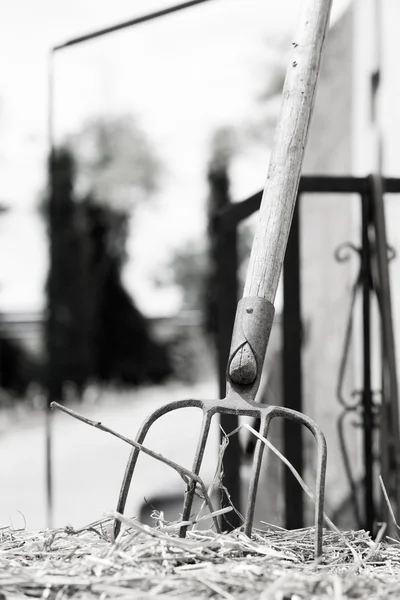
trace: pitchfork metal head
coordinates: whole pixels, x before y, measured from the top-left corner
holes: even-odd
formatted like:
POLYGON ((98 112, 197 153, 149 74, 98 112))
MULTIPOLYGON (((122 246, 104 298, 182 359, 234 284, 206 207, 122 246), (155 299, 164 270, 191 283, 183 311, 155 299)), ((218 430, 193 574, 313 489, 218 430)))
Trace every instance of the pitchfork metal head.
MULTIPOLYGON (((318 557, 322 551, 322 538, 324 491, 326 464, 326 444, 324 436, 317 424, 310 418, 296 411, 279 406, 260 405, 254 401, 259 386, 264 359, 274 314, 274 306, 260 297, 248 297, 239 301, 235 322, 230 355, 227 368, 227 396, 221 400, 198 400, 194 399, 180 400, 168 404, 158 409, 147 417, 137 434, 136 441, 142 445, 150 428, 164 414, 181 408, 196 407, 202 409, 203 415, 200 435, 193 463, 192 472, 198 476, 201 466, 212 419, 215 414, 231 414, 254 417, 260 420, 260 435, 267 437, 269 425, 273 418, 280 417, 296 421, 306 426, 313 434, 317 443, 317 472, 315 510, 315 552, 318 557)), ((244 526, 245 534, 251 535, 259 479, 264 448, 264 443, 258 439, 254 454, 252 474, 249 487, 244 526)), ((134 448, 129 458, 120 492, 117 511, 123 514, 133 474, 141 448, 134 448)), ((182 516, 183 521, 189 520, 196 488, 193 482, 188 482, 185 495, 182 516)), ((120 528, 120 521, 114 521, 114 536, 118 535, 120 528)), ((180 536, 185 537, 187 528, 183 525, 180 530, 180 536)))

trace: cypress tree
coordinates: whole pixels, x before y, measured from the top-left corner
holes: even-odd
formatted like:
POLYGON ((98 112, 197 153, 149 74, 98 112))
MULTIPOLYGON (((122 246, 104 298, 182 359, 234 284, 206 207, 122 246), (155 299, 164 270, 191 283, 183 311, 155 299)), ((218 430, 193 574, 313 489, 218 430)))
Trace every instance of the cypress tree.
POLYGON ((82 391, 92 373, 90 339, 93 319, 89 273, 89 247, 86 239, 85 224, 82 219, 83 213, 77 209, 74 193, 75 164, 71 152, 63 148, 54 153, 50 160, 51 184, 48 212, 50 247, 50 265, 47 284, 47 303, 46 342, 48 358, 48 387, 51 400, 63 400, 63 385, 68 381, 75 383, 78 392, 82 391))

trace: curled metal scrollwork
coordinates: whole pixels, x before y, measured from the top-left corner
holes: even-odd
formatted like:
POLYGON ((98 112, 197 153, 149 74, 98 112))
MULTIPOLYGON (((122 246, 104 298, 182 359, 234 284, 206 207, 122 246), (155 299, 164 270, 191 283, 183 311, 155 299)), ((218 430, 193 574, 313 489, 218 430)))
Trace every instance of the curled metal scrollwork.
POLYGON ((394 259, 397 258, 397 254, 396 249, 389 245, 387 247, 388 259, 389 263, 390 262, 394 259))
POLYGON ((337 247, 334 253, 335 260, 339 262, 345 262, 349 261, 352 255, 352 252, 358 254, 360 257, 361 253, 361 248, 357 247, 357 246, 350 242, 344 242, 337 247))
POLYGON ((359 267, 357 275, 351 289, 351 297, 346 322, 342 354, 340 359, 338 376, 336 388, 336 396, 338 401, 342 407, 337 423, 337 429, 339 445, 342 456, 344 468, 349 487, 355 520, 360 528, 362 527, 362 513, 357 494, 357 484, 354 477, 349 455, 348 446, 345 435, 345 426, 349 422, 351 414, 356 418, 351 420, 351 426, 356 426, 359 422, 359 415, 362 408, 362 393, 358 390, 353 390, 349 397, 344 394, 344 383, 349 359, 352 337, 354 311, 358 293, 362 285, 362 249, 350 242, 346 242, 339 245, 334 254, 335 259, 340 263, 348 262, 352 256, 357 255, 359 259, 359 267))
MULTIPOLYGON (((342 355, 340 360, 336 390, 337 399, 342 407, 337 423, 337 428, 339 444, 346 476, 350 490, 350 494, 355 518, 359 527, 363 527, 362 514, 357 492, 358 485, 355 479, 350 460, 350 455, 345 434, 346 425, 353 427, 362 427, 363 399, 363 390, 355 390, 349 395, 344 394, 344 385, 349 359, 352 338, 353 320, 357 296, 362 290, 365 274, 363 270, 362 249, 351 242, 346 242, 339 245, 335 251, 334 256, 336 260, 341 263, 348 262, 354 255, 358 255, 359 261, 359 269, 355 280, 351 288, 351 296, 346 323, 342 355)), ((383 310, 382 301, 376 270, 376 262, 372 261, 369 277, 370 290, 374 293, 381 311, 383 310)), ((380 426, 378 422, 381 415, 380 409, 381 401, 377 396, 382 394, 382 390, 372 392, 372 406, 374 427, 380 426)), ((396 250, 391 246, 387 244, 387 258, 389 262, 396 258, 396 250)), ((372 255, 377 253, 372 243, 372 255)))
MULTIPOLYGON (((358 395, 354 391, 348 399, 344 395, 344 383, 349 356, 352 334, 354 309, 357 296, 358 289, 361 284, 361 261, 356 280, 352 286, 351 295, 351 299, 347 317, 342 355, 340 361, 338 379, 336 389, 336 395, 339 402, 347 411, 357 407, 360 402, 358 395)), ((351 259, 352 254, 357 254, 361 260, 361 249, 350 242, 346 242, 338 246, 334 254, 335 258, 338 262, 346 262, 351 259)))

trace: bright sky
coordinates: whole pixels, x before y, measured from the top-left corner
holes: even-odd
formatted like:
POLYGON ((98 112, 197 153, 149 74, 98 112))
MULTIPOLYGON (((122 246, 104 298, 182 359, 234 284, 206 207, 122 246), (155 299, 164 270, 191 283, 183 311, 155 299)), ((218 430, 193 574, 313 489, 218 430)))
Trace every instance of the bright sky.
MULTIPOLYGON (((177 305, 176 290, 161 292, 152 287, 151 276, 161 270, 171 250, 204 235, 205 220, 204 205, 207 192, 204 176, 210 138, 218 126, 241 127, 261 111, 257 98, 267 78, 270 61, 280 60, 268 47, 267 41, 291 34, 297 21, 300 0, 216 0, 197 7, 63 51, 56 58, 56 128, 58 139, 79 129, 85 120, 96 115, 135 114, 152 141, 165 168, 161 191, 152 205, 143 207, 135 213, 129 245, 130 260, 125 272, 125 282, 142 309, 149 314, 174 310, 177 305)), ((35 209, 45 178, 44 160, 47 152, 47 54, 50 47, 77 35, 129 19, 172 4, 174 0, 115 0, 108 2, 101 0, 14 0, 0 4, 0 201, 12 207, 10 213, 0 219, 0 310, 40 310, 44 305, 43 289, 47 266, 47 246, 44 226, 35 209)), ((263 186, 269 155, 266 149, 242 151, 232 169, 234 199, 242 199, 263 186)), ((333 0, 333 21, 351 0, 333 0)))

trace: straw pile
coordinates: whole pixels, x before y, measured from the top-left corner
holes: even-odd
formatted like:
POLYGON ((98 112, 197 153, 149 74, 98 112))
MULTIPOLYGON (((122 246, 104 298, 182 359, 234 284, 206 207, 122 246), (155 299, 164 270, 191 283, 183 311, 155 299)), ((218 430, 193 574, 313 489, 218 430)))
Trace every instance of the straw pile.
POLYGON ((264 531, 255 531, 250 541, 240 530, 225 534, 217 534, 212 531, 189 531, 186 540, 177 537, 177 525, 167 524, 158 518, 156 527, 150 528, 130 519, 117 515, 123 522, 122 531, 116 542, 111 541, 111 519, 96 522, 78 531, 68 528, 31 533, 4 528, 0 532, 0 599, 5 600, 25 598, 105 600, 109 598, 141 600, 148 599, 207 598, 280 600, 361 598, 376 599, 400 598, 400 543, 374 542, 366 531, 340 533, 325 531, 323 557, 318 563, 314 560, 312 528, 290 531, 266 525, 264 531))
MULTIPOLYGON (((314 528, 289 531, 267 524, 264 530, 254 530, 251 540, 239 529, 229 533, 189 530, 185 539, 179 538, 178 532, 183 523, 166 523, 162 513, 154 513, 155 527, 150 527, 117 513, 77 531, 70 527, 33 533, 0 526, 0 600, 14 600, 24 598, 40 598, 52 600, 107 600, 184 599, 295 600, 363 598, 374 600, 400 599, 400 542, 392 539, 390 543, 381 540, 384 532, 383 527, 374 542, 366 531, 340 532, 325 514, 324 519, 330 529, 324 532, 323 556, 317 561, 314 556, 314 528), (115 518, 122 522, 122 530, 114 542, 112 535, 112 526, 115 518)), ((229 436, 223 441, 214 480, 208 490, 198 475, 98 422, 86 418, 65 407, 52 403, 55 407, 89 425, 117 437, 177 471, 187 484, 191 481, 204 501, 196 518, 184 525, 194 525, 205 519, 212 519, 214 525, 219 514, 234 510, 233 506, 215 511, 210 500, 214 485, 221 487, 221 460, 229 436), (210 508, 208 514, 200 516, 204 507, 210 508)), ((313 497, 300 475, 270 442, 248 425, 243 426, 275 452, 292 472, 307 495, 313 497)), ((381 483, 395 526, 399 530, 384 488, 381 483)))

